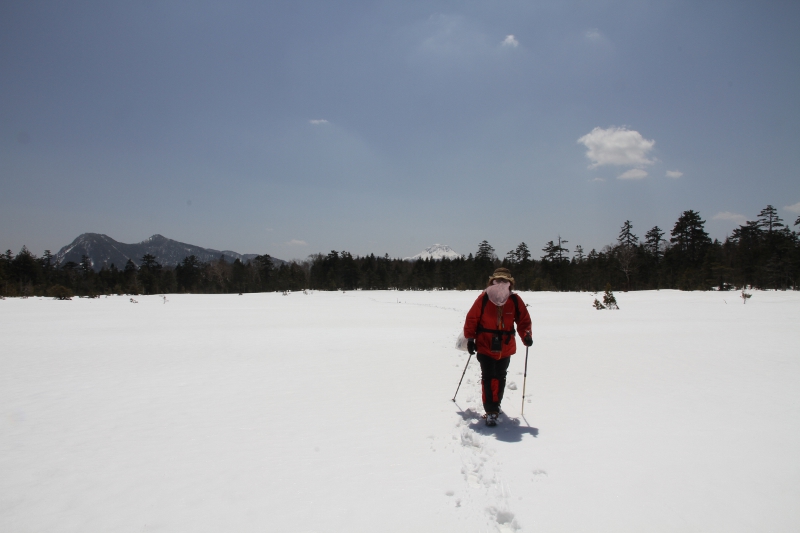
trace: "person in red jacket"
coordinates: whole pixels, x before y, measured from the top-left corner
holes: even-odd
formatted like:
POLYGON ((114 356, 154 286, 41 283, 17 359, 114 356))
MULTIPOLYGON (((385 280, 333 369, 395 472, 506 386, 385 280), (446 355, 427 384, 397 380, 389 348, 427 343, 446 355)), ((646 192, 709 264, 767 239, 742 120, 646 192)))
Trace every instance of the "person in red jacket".
POLYGON ((514 279, 507 268, 497 268, 489 279, 488 286, 475 301, 467 315, 464 327, 464 336, 468 341, 468 350, 471 355, 477 351, 477 358, 481 366, 482 380, 482 398, 485 411, 486 424, 490 426, 496 425, 504 392, 507 371, 511 357, 516 351, 515 332, 519 334, 526 346, 532 346, 531 318, 524 303, 518 295, 512 292, 514 285, 514 279))

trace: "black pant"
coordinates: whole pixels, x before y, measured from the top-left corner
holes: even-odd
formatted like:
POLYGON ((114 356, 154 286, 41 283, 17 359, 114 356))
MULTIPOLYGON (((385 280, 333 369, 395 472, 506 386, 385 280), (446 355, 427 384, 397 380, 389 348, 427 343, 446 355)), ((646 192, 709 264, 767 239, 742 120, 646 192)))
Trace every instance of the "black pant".
POLYGON ((483 354, 478 353, 477 358, 481 366, 482 378, 482 397, 485 411, 488 413, 499 413, 505 387, 507 370, 510 362, 510 357, 502 358, 498 360, 483 354))

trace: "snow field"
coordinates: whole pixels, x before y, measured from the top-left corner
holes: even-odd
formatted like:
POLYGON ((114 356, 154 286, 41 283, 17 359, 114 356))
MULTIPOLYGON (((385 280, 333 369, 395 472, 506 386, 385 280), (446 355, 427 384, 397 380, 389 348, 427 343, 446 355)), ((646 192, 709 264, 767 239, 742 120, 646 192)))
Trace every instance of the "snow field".
POLYGON ((746 306, 734 293, 683 293, 674 291, 617 293, 620 311, 595 311, 588 293, 521 293, 534 320, 534 343, 529 356, 525 417, 520 415, 523 382, 524 346, 512 359, 500 426, 482 426, 478 363, 473 356, 455 403, 451 400, 468 355, 452 348, 476 292, 358 291, 302 294, 186 295, 150 296, 71 300, 9 299, 0 302, 0 525, 2 531, 580 531, 795 531, 800 525, 800 457, 800 351, 800 294, 757 291, 746 306))

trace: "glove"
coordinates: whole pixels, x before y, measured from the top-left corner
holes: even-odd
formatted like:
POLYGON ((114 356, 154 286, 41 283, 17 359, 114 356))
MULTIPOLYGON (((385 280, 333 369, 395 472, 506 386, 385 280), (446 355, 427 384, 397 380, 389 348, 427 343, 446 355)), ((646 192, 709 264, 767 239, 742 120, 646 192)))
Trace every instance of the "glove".
POLYGON ((476 350, 476 346, 475 341, 474 339, 468 339, 467 348, 469 354, 471 355, 475 354, 476 350))
POLYGON ((533 346, 532 345, 533 343, 532 338, 530 334, 526 334, 526 335, 523 340, 524 345, 527 347, 533 346))

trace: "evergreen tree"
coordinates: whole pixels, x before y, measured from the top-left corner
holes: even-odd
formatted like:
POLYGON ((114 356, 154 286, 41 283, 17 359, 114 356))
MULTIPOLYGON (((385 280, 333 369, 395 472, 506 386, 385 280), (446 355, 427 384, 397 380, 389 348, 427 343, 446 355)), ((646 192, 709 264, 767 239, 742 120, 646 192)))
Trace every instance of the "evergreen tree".
POLYGON ((516 264, 517 263, 517 259, 516 255, 515 250, 508 251, 503 261, 505 266, 512 266, 516 264))
POLYGON ((476 261, 493 262, 495 258, 495 249, 484 239, 479 245, 475 258, 476 261))
POLYGON ((655 226, 647 232, 645 236, 646 239, 645 244, 646 249, 655 259, 657 263, 662 256, 661 247, 661 242, 664 242, 663 238, 664 232, 657 226, 655 226))
MULTIPOLYGON (((326 256, 319 254, 312 256, 309 274, 311 288, 323 290, 335 290, 344 288, 342 278, 342 259, 338 251, 333 250, 326 256)), ((343 256, 348 253, 342 252, 343 256)))
POLYGON ((757 221, 749 220, 744 224, 735 229, 728 240, 731 248, 731 262, 739 272, 737 284, 744 285, 760 286, 758 279, 760 278, 758 264, 761 260, 764 237, 764 232, 757 221))
POLYGON ((770 235, 779 228, 784 227, 783 220, 778 216, 777 211, 778 210, 771 205, 766 206, 758 215, 757 223, 760 228, 766 228, 768 235, 770 235))
POLYGON ((485 287, 486 281, 493 271, 495 267, 494 262, 496 258, 495 253, 495 249, 484 239, 479 245, 474 262, 474 276, 471 284, 474 289, 485 287))
POLYGON ((628 247, 636 247, 638 243, 638 238, 632 231, 632 225, 630 221, 626 220, 621 228, 617 241, 618 241, 618 245, 628 247))
POLYGON ((634 265, 636 257, 636 247, 638 244, 638 237, 632 231, 632 225, 630 221, 626 220, 621 228, 617 241, 618 243, 614 252, 621 269, 626 278, 626 290, 630 290, 630 277, 634 269, 634 265))
POLYGON ((42 288, 42 293, 46 295, 48 287, 57 282, 57 272, 55 259, 50 250, 45 250, 44 254, 39 260, 40 267, 43 274, 43 279, 44 285, 42 288))
POLYGON ((570 252, 564 245, 569 241, 562 239, 559 234, 557 242, 549 241, 542 250, 545 254, 542 258, 541 270, 545 277, 545 281, 549 278, 558 290, 563 290, 567 289, 566 279, 568 274, 569 264, 569 259, 566 255, 570 252))
POLYGON ((559 234, 557 244, 553 241, 549 241, 542 250, 546 254, 541 257, 542 261, 553 263, 560 263, 568 259, 566 256, 570 251, 562 245, 568 243, 568 241, 561 239, 559 234))
POLYGON ((522 242, 513 250, 508 252, 506 256, 506 261, 512 265, 525 264, 530 261, 531 255, 530 251, 526 243, 522 242))
POLYGON ((788 283, 791 267, 788 259, 794 246, 792 232, 783 224, 783 220, 778 216, 777 211, 772 205, 769 205, 759 213, 757 221, 758 226, 766 230, 763 237, 765 246, 761 255, 765 275, 763 280, 770 288, 785 288, 788 283))
POLYGON ((11 261, 12 272, 17 281, 17 289, 19 294, 23 296, 30 296, 34 295, 34 286, 39 284, 42 279, 42 274, 41 267, 35 255, 28 250, 24 245, 18 254, 11 261))
POLYGON ((140 269, 144 268, 150 271, 156 271, 161 269, 161 265, 157 262, 156 257, 149 253, 142 256, 141 262, 140 269))
POLYGON ((96 296, 95 292, 94 279, 95 277, 91 258, 87 254, 82 254, 81 261, 79 264, 81 281, 79 282, 81 293, 91 296, 96 296))
POLYGON ((126 262, 123 272, 123 290, 127 293, 138 294, 138 290, 136 276, 138 268, 134 262, 129 258, 126 262))
POLYGON ((255 265, 261 291, 267 291, 271 289, 273 273, 275 268, 271 256, 267 254, 259 255, 253 261, 255 265))
POLYGON ((230 279, 231 290, 241 294, 247 291, 246 287, 247 275, 247 267, 243 264, 239 258, 236 258, 231 266, 230 279))
POLYGON ((358 288, 358 268, 354 259, 351 253, 344 251, 341 253, 340 264, 340 282, 339 287, 345 290, 354 290, 358 288))
POLYGON ((142 257, 140 267, 138 273, 139 282, 142 284, 145 294, 153 294, 159 292, 159 278, 161 273, 162 265, 157 262, 156 257, 151 254, 146 254, 142 257))
POLYGON ((526 243, 522 242, 516 247, 515 254, 517 259, 517 263, 524 265, 531 260, 531 253, 526 243))
POLYGON ((671 233, 672 236, 670 242, 674 244, 676 250, 680 255, 682 260, 689 265, 693 266, 697 266, 704 256, 706 248, 711 244, 711 240, 704 229, 705 221, 701 219, 699 213, 692 210, 682 212, 671 233))
POLYGON ((611 284, 607 283, 605 287, 605 292, 603 298, 603 303, 607 309, 613 310, 620 309, 615 298, 612 291, 611 284))
POLYGON ((41 259, 40 258, 40 263, 45 274, 49 276, 55 266, 53 262, 53 255, 49 249, 44 251, 44 253, 41 259))
POLYGON ((9 249, 5 254, 0 255, 0 296, 10 296, 11 294, 10 286, 12 277, 11 268, 11 261, 7 258, 11 253, 9 249))

